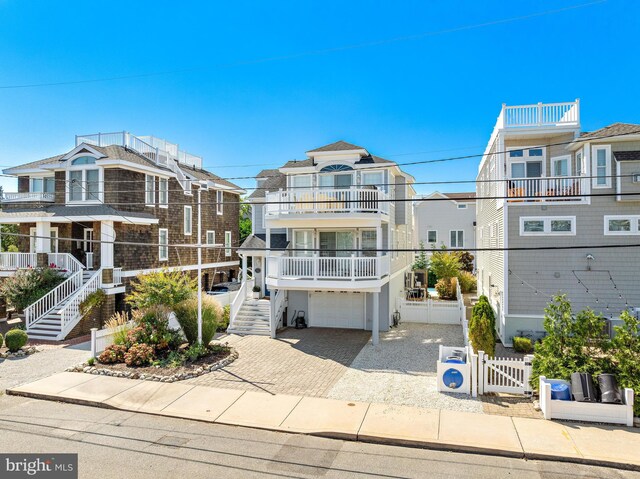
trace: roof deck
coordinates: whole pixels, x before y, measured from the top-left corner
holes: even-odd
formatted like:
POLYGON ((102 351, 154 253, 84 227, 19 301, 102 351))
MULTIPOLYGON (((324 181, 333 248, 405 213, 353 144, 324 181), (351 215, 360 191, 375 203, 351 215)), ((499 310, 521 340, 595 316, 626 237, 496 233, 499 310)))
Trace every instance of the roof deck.
POLYGON ((572 102, 552 103, 541 103, 526 105, 508 106, 504 103, 496 124, 496 128, 509 129, 541 128, 558 127, 579 127, 580 122, 579 99, 572 102))

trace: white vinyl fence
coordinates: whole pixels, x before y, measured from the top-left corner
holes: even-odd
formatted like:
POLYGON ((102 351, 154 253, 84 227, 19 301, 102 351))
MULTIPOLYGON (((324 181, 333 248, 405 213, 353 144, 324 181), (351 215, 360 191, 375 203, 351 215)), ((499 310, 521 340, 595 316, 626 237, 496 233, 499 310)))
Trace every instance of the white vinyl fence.
POLYGON ((425 301, 413 301, 400 297, 397 301, 397 309, 400 313, 400 320, 403 322, 409 322, 433 324, 462 324, 464 330, 464 324, 466 321, 466 311, 463 298, 459 284, 457 284, 457 301, 450 301, 434 300, 430 298, 425 301))
POLYGON ((134 324, 130 323, 120 326, 114 329, 108 328, 101 329, 93 328, 91 330, 91 357, 96 357, 109 346, 114 343, 114 337, 117 332, 127 328, 131 328, 134 324))

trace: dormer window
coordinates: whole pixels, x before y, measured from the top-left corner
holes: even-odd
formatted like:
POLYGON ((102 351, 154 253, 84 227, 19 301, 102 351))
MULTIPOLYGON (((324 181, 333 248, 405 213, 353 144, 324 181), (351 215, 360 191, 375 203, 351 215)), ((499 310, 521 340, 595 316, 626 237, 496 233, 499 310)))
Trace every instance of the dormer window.
POLYGON ((343 164, 327 165, 321 169, 318 179, 319 179, 319 186, 322 188, 338 189, 349 188, 354 184, 353 177, 353 167, 343 164))
POLYGON ((322 173, 329 173, 347 171, 352 171, 353 169, 352 167, 347 165, 341 164, 338 164, 334 165, 329 165, 324 167, 319 171, 322 173))
POLYGON ((70 161, 68 168, 66 180, 67 182, 67 202, 98 202, 102 200, 100 184, 101 180, 101 170, 94 166, 97 158, 85 155, 76 158, 70 161))

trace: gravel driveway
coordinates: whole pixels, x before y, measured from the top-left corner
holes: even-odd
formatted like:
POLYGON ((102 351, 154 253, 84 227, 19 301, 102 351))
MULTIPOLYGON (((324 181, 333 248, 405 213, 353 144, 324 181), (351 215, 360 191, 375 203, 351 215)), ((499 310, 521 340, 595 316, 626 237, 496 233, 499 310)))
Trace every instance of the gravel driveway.
POLYGON ((32 355, 8 359, 0 359, 0 395, 4 394, 6 389, 30 382, 64 371, 66 368, 87 360, 90 354, 89 343, 82 343, 75 345, 38 345, 40 351, 32 355))
POLYGON ((483 413, 482 403, 478 400, 465 395, 438 393, 436 389, 436 363, 440 344, 451 346, 464 346, 461 326, 402 323, 400 326, 380 335, 380 344, 375 347, 369 344, 364 347, 341 378, 327 394, 329 398, 364 401, 483 413))

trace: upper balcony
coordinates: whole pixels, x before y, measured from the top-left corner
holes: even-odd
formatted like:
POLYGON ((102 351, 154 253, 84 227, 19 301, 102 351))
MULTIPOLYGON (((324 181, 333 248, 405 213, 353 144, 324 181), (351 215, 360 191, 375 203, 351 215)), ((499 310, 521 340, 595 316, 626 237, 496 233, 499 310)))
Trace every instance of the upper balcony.
POLYGON ((496 128, 503 129, 520 129, 539 128, 562 127, 574 128, 580 125, 579 99, 573 102, 551 103, 540 103, 528 105, 508 106, 504 103, 496 124, 496 128))
POLYGON ((390 271, 390 256, 345 256, 341 257, 312 255, 314 256, 267 256, 267 284, 273 288, 300 289, 328 289, 351 290, 376 289, 381 287, 388 279, 390 271))
POLYGON ((391 196, 383 191, 370 186, 353 186, 348 188, 330 189, 321 188, 307 189, 283 190, 266 194, 265 217, 270 226, 286 227, 292 220, 296 226, 304 226, 305 221, 317 226, 320 222, 334 225, 343 221, 351 226, 374 226, 381 221, 388 221, 393 206, 390 200, 391 196))
POLYGON ((17 203, 51 203, 55 201, 55 194, 51 192, 2 192, 0 195, 0 203, 4 204, 17 203))
POLYGON ((584 203, 588 202, 590 190, 589 178, 582 176, 564 176, 560 177, 546 177, 526 178, 506 179, 506 195, 509 203, 525 203, 529 204, 552 203, 565 203, 569 202, 578 203, 584 203))

